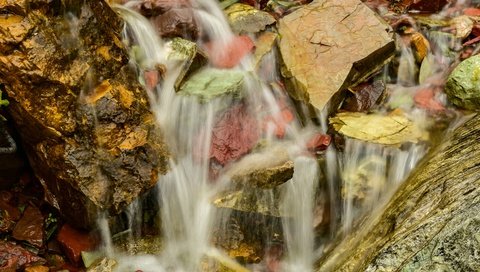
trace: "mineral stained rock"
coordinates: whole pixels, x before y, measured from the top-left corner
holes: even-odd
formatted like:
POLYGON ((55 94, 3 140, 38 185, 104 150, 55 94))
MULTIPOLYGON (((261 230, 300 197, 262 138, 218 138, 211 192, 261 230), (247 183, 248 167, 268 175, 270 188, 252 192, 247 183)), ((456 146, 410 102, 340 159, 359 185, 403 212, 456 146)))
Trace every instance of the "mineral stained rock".
POLYGON ((364 224, 354 232, 350 234, 320 261, 319 271, 480 271, 480 236, 480 150, 479 146, 480 124, 480 116, 478 115, 457 128, 454 132, 447 136, 446 140, 432 151, 400 187, 383 210, 369 218, 362 220, 364 224))
POLYGON ((279 21, 280 49, 284 64, 282 74, 290 80, 290 92, 295 99, 310 102, 317 110, 322 110, 332 97, 338 91, 360 81, 379 69, 394 54, 395 46, 388 32, 389 27, 376 16, 374 12, 360 1, 356 0, 337 1, 331 0, 317 0, 308 5, 302 7, 283 18, 279 21))
POLYGON ((460 63, 454 70, 448 78, 445 88, 445 91, 450 101, 457 106, 470 110, 480 110, 480 56, 476 55, 469 58, 460 63))
POLYGON ((98 211, 105 210, 116 212, 132 201, 141 193, 155 185, 158 174, 166 172, 166 149, 154 124, 153 117, 149 110, 147 95, 137 80, 137 75, 128 68, 128 54, 120 40, 122 22, 104 1, 73 2, 45 1, 26 2, 22 1, 0 1, 0 77, 9 96, 10 104, 8 108, 22 136, 31 165, 46 191, 46 199, 62 213, 68 221, 78 227, 89 227, 94 224, 98 211))

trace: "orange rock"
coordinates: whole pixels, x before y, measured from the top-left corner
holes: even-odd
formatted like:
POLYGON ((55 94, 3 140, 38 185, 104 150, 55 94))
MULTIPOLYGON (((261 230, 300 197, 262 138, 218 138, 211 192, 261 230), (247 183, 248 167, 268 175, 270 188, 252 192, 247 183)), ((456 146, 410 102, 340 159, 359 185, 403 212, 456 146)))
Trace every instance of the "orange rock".
POLYGON ((222 68, 232 68, 239 64, 242 59, 249 53, 253 50, 255 45, 251 39, 247 36, 235 36, 230 42, 223 46, 220 42, 214 41, 207 43, 205 49, 208 55, 211 62, 215 67, 222 68))

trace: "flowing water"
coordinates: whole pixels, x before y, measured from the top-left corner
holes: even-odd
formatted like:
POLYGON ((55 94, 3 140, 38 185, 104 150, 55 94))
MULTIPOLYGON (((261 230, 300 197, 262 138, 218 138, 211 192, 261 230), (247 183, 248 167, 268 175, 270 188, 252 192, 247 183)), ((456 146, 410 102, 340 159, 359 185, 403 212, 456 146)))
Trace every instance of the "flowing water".
MULTIPOLYGON (((240 101, 227 95, 208 102, 200 101, 198 97, 181 95, 175 91, 175 83, 183 68, 182 62, 169 60, 170 43, 159 38, 148 20, 128 8, 132 2, 114 8, 125 21, 124 41, 131 48, 136 48, 144 58, 140 61, 133 58, 132 64, 139 69, 139 75, 160 65, 165 65, 166 73, 160 83, 148 90, 152 109, 172 156, 169 173, 159 177, 156 197, 161 216, 162 250, 158 254, 130 255, 113 248, 110 231, 104 215, 99 218, 99 226, 102 231, 105 253, 119 261, 118 271, 194 271, 207 270, 211 263, 220 263, 237 271, 248 271, 229 257, 227 253, 212 244, 215 229, 228 233, 230 213, 217 208, 212 203, 220 194, 233 188, 229 176, 219 170, 219 177, 212 177, 210 156, 212 133, 216 122, 226 108, 238 106, 240 101)), ((280 208, 285 215, 282 219, 285 254, 278 262, 281 271, 312 271, 314 262, 326 244, 316 240, 315 224, 318 196, 317 192, 324 179, 325 198, 329 204, 322 208, 329 209, 330 224, 328 237, 332 238, 339 232, 346 234, 353 228, 356 219, 372 211, 386 201, 426 152, 426 147, 420 144, 412 144, 399 148, 367 143, 347 138, 343 152, 339 152, 331 145, 325 152, 325 167, 319 169, 319 162, 306 148, 306 142, 316 132, 326 133, 327 125, 326 114, 319 114, 322 125, 302 124, 297 120, 288 124, 283 139, 276 139, 275 134, 278 124, 286 123, 280 112, 282 107, 279 103, 282 91, 273 84, 279 79, 275 68, 256 74, 251 55, 233 69, 245 76, 244 98, 240 105, 246 108, 249 114, 261 121, 265 115, 274 116, 273 120, 266 125, 267 129, 257 132, 262 138, 258 140, 270 146, 281 146, 294 163, 294 174, 292 179, 281 186, 282 192, 280 208)), ((217 41, 215 51, 220 51, 232 41, 233 35, 217 3, 212 0, 197 0, 195 4, 195 18, 209 40, 217 41)), ((395 90, 414 86, 414 58, 410 48, 404 46, 400 63, 400 74, 395 90)), ((137 201, 129 207, 127 213, 129 236, 132 241, 141 236, 141 203, 137 201)), ((267 261, 248 267, 256 271, 275 271, 270 263, 267 261)), ((276 53, 272 52, 262 60, 267 65, 277 64, 276 53)), ((267 198, 275 199, 273 192, 267 198)), ((241 165, 242 160, 231 165, 241 165)), ((203 46, 203 41, 198 41, 199 46, 203 46)))

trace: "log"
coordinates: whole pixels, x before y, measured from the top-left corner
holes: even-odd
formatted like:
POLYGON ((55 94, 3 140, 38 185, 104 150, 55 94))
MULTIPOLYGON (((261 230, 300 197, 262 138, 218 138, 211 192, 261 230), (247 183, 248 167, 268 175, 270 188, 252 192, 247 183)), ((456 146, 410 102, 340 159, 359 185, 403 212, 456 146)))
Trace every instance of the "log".
POLYGON ((365 218, 356 229, 319 260, 316 271, 480 271, 480 129, 480 115, 477 115, 453 131, 442 144, 433 149, 403 184, 399 188, 385 207, 376 217, 365 218))
POLYGON ((168 153, 149 109, 147 93, 138 82, 138 74, 128 64, 128 52, 121 41, 122 21, 105 1, 43 0, 19 0, 15 1, 0 1, 0 80, 10 100, 9 110, 21 135, 32 168, 45 189, 46 198, 73 225, 86 228, 94 226, 98 211, 118 212, 141 194, 155 185, 159 174, 167 171, 168 153))

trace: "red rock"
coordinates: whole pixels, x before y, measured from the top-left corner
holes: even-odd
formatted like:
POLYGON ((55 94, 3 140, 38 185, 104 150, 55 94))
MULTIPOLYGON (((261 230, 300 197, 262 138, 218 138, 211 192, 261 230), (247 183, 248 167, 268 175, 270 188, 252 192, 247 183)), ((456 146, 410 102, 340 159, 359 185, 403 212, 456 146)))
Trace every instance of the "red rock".
POLYGON ((275 136, 280 139, 284 137, 286 132, 286 128, 290 122, 291 123, 294 119, 294 116, 292 112, 289 108, 284 108, 279 114, 279 116, 272 116, 270 115, 264 118, 263 125, 264 131, 265 133, 272 124, 274 127, 275 136))
POLYGON ((416 92, 414 99, 415 102, 418 107, 433 111, 441 111, 445 110, 445 107, 441 103, 436 100, 435 99, 435 92, 434 90, 430 88, 425 88, 427 89, 422 89, 416 92))
POLYGON ((28 266, 39 264, 44 264, 45 260, 24 249, 18 245, 11 242, 7 242, 0 240, 0 271, 14 271, 18 270, 23 269, 28 266))
POLYGON ((472 16, 480 16, 480 9, 476 8, 467 8, 463 9, 463 11, 464 16, 465 15, 472 16))
POLYGON ((85 232, 75 229, 68 224, 64 224, 59 231, 57 236, 57 240, 61 245, 69 260, 76 265, 80 265, 81 261, 81 251, 87 251, 92 250, 96 247, 96 243, 92 236, 85 232))
POLYGON ((328 135, 317 133, 307 142, 306 146, 308 150, 313 152, 316 151, 326 150, 330 144, 331 142, 331 137, 328 135))
POLYGON ((41 212, 36 206, 28 205, 22 217, 15 227, 12 236, 17 240, 22 241, 26 241, 30 244, 39 248, 43 246, 44 240, 44 220, 43 216, 41 212))
POLYGON ((411 1, 413 2, 410 6, 410 10, 416 10, 422 12, 429 13, 433 13, 441 11, 448 3, 450 1, 446 0, 415 0, 411 1))
POLYGON ((245 105, 241 104, 229 108, 216 123, 213 129, 212 136, 212 142, 210 152, 210 158, 215 159, 220 165, 225 165, 232 161, 233 161, 248 153, 256 144, 259 138, 258 124, 256 118, 249 113, 245 105))
POLYGON ((13 195, 9 192, 3 190, 0 194, 0 233, 5 233, 10 232, 13 228, 15 224, 20 218, 21 214, 19 210, 14 202, 13 195))
POLYGON ((159 81, 159 75, 158 71, 154 70, 150 70, 152 71, 145 71, 144 74, 145 83, 148 90, 155 88, 159 81))
POLYGON ((209 57, 210 61, 215 67, 222 68, 232 68, 239 64, 242 59, 249 53, 253 50, 255 46, 252 40, 247 36, 235 36, 230 42, 224 45, 217 41, 213 41, 206 44, 205 49, 209 57))

